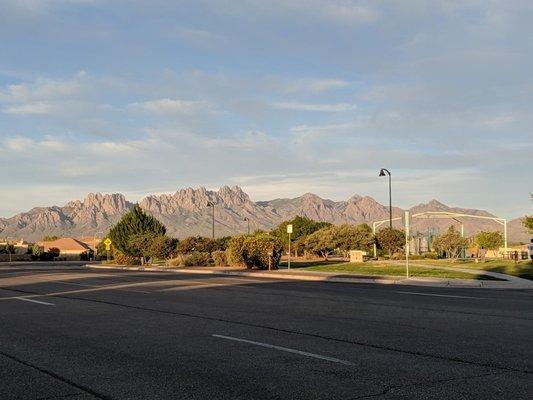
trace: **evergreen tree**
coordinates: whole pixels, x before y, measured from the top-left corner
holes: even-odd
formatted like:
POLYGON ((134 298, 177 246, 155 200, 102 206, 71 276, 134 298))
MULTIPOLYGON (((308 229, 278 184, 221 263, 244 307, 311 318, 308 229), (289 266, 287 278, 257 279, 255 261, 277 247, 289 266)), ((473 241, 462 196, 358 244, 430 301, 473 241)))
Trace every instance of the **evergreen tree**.
POLYGON ((133 257, 137 256, 137 251, 130 247, 130 241, 134 236, 142 234, 150 234, 154 236, 164 236, 166 233, 166 228, 162 223, 152 216, 145 213, 137 203, 133 209, 123 216, 119 222, 111 228, 109 235, 114 247, 124 254, 133 257))

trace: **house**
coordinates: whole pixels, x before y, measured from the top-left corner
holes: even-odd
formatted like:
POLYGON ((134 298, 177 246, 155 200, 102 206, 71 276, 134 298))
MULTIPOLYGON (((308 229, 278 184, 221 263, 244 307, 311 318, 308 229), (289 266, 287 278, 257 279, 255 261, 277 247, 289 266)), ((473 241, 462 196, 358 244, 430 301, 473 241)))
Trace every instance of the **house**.
POLYGON ((69 237, 61 238, 56 240, 39 242, 39 246, 41 246, 46 253, 52 249, 59 249, 59 258, 63 259, 74 260, 81 260, 82 258, 86 258, 88 254, 92 253, 91 247, 86 243, 74 238, 69 237))
POLYGON ((0 238, 0 247, 4 247, 8 245, 8 244, 12 244, 14 247, 14 254, 20 255, 27 254, 28 252, 29 244, 23 239, 17 240, 6 238, 0 238))

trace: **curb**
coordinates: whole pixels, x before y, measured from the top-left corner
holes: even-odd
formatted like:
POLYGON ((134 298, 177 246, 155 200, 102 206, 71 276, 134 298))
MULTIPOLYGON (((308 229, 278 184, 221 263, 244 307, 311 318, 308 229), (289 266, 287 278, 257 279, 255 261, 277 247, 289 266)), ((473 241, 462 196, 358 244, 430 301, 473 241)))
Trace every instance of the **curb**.
POLYGON ((533 289, 533 285, 525 287, 520 286, 507 281, 481 281, 457 279, 423 278, 401 278, 397 277, 389 278, 381 276, 377 277, 365 277, 359 276, 355 278, 334 276, 330 274, 324 275, 318 275, 321 273, 307 274, 288 274, 284 272, 251 272, 239 270, 188 269, 151 267, 129 267, 121 265, 114 266, 106 265, 93 265, 87 264, 86 267, 96 269, 119 270, 175 273, 206 274, 236 276, 265 278, 283 280, 314 281, 344 283, 364 283, 419 286, 459 288, 479 288, 502 289, 533 289))

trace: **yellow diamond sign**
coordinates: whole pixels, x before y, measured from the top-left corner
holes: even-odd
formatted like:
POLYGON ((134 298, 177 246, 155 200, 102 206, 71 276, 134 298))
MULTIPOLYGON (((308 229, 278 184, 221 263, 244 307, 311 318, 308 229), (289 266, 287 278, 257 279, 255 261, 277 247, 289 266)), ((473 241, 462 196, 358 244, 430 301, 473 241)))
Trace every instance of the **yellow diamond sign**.
POLYGON ((106 250, 110 250, 110 246, 112 243, 111 239, 107 238, 104 241, 105 247, 106 245, 106 250))

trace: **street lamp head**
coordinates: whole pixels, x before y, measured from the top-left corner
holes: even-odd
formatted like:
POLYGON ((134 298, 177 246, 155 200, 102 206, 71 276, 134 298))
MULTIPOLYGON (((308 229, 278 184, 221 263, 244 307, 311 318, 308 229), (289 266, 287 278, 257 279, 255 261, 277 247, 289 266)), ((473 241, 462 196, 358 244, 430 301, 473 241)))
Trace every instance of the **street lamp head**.
POLYGON ((390 172, 385 168, 381 168, 379 175, 380 177, 385 176, 386 176, 386 174, 390 175, 390 172))
POLYGON ((215 204, 214 203, 209 201, 207 204, 208 207, 213 207, 215 204))
POLYGON ((248 217, 244 217, 243 220, 245 221, 249 221, 248 217))

